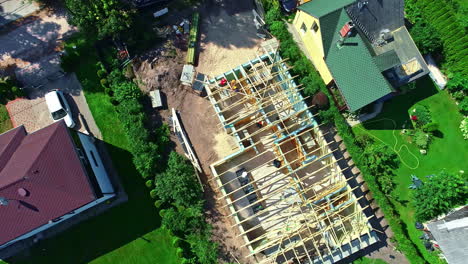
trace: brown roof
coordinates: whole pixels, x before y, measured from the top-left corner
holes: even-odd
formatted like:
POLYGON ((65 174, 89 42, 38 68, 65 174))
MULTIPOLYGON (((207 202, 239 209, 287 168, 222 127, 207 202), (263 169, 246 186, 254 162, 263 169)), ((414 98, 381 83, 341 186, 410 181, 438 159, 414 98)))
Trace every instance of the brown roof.
POLYGON ((28 135, 22 126, 0 135, 0 197, 6 197, 10 203, 6 206, 0 206, 0 245, 68 213, 96 199, 88 178, 75 149, 72 139, 64 122, 60 121, 28 135), (20 193, 25 190, 27 194, 23 197, 20 193))

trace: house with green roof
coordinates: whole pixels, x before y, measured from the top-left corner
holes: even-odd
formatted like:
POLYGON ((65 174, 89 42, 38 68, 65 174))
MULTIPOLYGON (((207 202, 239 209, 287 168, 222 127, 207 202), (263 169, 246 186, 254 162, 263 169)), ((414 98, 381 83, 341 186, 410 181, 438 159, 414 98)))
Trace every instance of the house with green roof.
POLYGON ((377 101, 383 101, 400 92, 398 88, 429 73, 427 66, 404 24, 404 0, 332 0, 312 0, 300 6, 293 23, 314 65, 331 91, 340 108, 354 112, 377 101))

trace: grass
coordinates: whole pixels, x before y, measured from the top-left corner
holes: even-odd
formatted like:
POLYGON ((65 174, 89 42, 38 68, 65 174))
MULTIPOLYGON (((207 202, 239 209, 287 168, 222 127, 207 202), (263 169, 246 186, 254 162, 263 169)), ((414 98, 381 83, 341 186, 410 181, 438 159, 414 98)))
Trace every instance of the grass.
POLYGON ((6 105, 0 104, 0 133, 2 133, 9 130, 13 128, 8 112, 5 106, 6 105))
POLYGON ((119 121, 114 107, 102 90, 96 72, 97 55, 91 47, 86 53, 87 57, 80 56, 80 67, 76 73, 83 86, 88 104, 96 122, 101 132, 108 151, 129 199, 126 203, 120 205, 75 226, 52 238, 40 242, 31 248, 31 256, 19 256, 5 261, 10 264, 19 263, 51 264, 56 263, 86 263, 90 262, 94 264, 109 263, 180 263, 180 259, 176 254, 177 248, 173 247, 171 242, 174 237, 167 231, 160 228, 160 217, 149 196, 149 191, 145 186, 143 180, 134 167, 132 161, 132 156, 128 149, 128 140, 119 121))
POLYGON ((396 173, 395 181, 397 185, 392 195, 392 201, 407 229, 410 237, 426 260, 431 263, 439 263, 438 257, 428 252, 419 237, 423 233, 415 228, 414 211, 412 203, 412 192, 408 187, 411 183, 411 174, 415 175, 424 181, 427 175, 434 174, 444 170, 455 172, 468 169, 467 161, 468 157, 468 142, 463 139, 459 126, 462 119, 457 107, 446 91, 438 91, 428 77, 417 82, 417 88, 406 95, 399 96, 386 103, 382 113, 374 119, 353 128, 355 134, 367 133, 395 149, 399 156, 402 163, 396 173), (409 137, 405 134, 401 134, 403 125, 409 130, 415 129, 411 126, 408 112, 417 104, 424 105, 429 109, 435 122, 439 123, 439 136, 435 137, 429 147, 427 155, 422 155, 414 144, 408 141, 409 137))

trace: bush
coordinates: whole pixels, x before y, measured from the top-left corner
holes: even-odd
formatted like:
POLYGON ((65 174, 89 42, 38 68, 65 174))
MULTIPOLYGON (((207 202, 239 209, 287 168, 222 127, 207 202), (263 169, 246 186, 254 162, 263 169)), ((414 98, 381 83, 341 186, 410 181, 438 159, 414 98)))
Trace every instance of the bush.
POLYGON ((465 140, 468 139, 468 117, 463 117, 465 118, 461 121, 460 128, 461 131, 465 140))
POLYGON ((113 83, 112 88, 114 92, 114 96, 117 101, 122 102, 127 100, 136 99, 140 99, 142 95, 142 94, 139 88, 135 83, 126 81, 128 82, 123 82, 118 84, 114 84, 113 83))
POLYGON ((157 199, 157 193, 155 189, 154 189, 150 191, 150 194, 151 198, 155 199, 156 197, 157 199))
POLYGON ((420 188, 416 189, 414 197, 415 214, 417 221, 427 221, 447 212, 451 209, 459 205, 465 205, 468 201, 468 183, 461 174, 451 174, 444 171, 436 175, 429 177, 428 181, 423 184, 420 188))
POLYGON ((200 185, 196 177, 195 172, 193 167, 186 158, 175 152, 171 152, 169 156, 168 167, 164 172, 156 176, 156 190, 160 198, 167 203, 175 203, 176 205, 189 207, 190 206, 198 203, 201 198, 201 194, 200 185))
POLYGON ((2 77, 4 78, 0 78, 0 103, 5 103, 9 100, 13 100, 19 97, 25 96, 24 95, 23 90, 19 89, 16 85, 16 81, 12 78, 8 77, 2 77))
POLYGON ((428 146, 430 141, 430 136, 422 131, 421 130, 417 130, 414 135, 413 138, 414 142, 419 148, 423 149, 427 149, 428 146))
POLYGON ((105 78, 107 74, 107 72, 105 70, 101 69, 100 68, 97 72, 97 76, 100 78, 105 78))
POLYGON ((146 187, 151 188, 155 187, 154 186, 154 181, 152 180, 147 180, 145 183, 146 187))
POLYGON ((464 98, 459 104, 460 112, 464 115, 468 115, 468 97, 464 97, 464 98))
POLYGON ((422 127, 432 121, 430 113, 427 107, 426 107, 422 105, 418 105, 412 110, 411 115, 416 117, 415 124, 416 122, 417 127, 422 127))
POLYGON ((432 133, 438 130, 439 128, 439 124, 435 122, 432 122, 427 124, 422 127, 422 130, 427 133, 432 133))
POLYGON ((416 23, 411 29, 410 31, 412 38, 422 54, 426 54, 434 52, 439 52, 442 48, 442 42, 440 38, 437 33, 430 24, 422 23, 416 23))
POLYGON ((102 87, 106 88, 108 84, 107 79, 104 78, 100 80, 100 83, 102 87))
POLYGON ((218 244, 214 243, 210 240, 210 233, 192 233, 187 237, 187 241, 189 242, 191 247, 191 251, 194 252, 197 258, 197 263, 206 264, 213 264, 217 263, 218 254, 217 256, 218 248, 218 244))
POLYGON ((375 141, 373 137, 366 133, 367 134, 359 134, 355 136, 355 141, 357 146, 363 149, 364 149, 369 145, 374 144, 375 141))
POLYGON ((165 211, 162 217, 161 222, 162 226, 170 230, 178 236, 184 237, 189 234, 193 233, 197 233, 207 229, 207 225, 204 219, 201 204, 200 202, 196 205, 188 208, 183 207, 173 208, 173 207, 163 210, 165 211))
POLYGON ((154 203, 155 207, 159 209, 160 207, 161 209, 161 206, 165 203, 161 200, 156 200, 154 203))

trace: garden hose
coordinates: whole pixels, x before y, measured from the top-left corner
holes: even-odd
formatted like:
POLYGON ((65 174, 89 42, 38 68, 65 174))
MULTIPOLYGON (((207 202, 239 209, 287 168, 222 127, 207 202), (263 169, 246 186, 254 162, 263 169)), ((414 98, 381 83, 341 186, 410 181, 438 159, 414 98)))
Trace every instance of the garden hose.
POLYGON ((365 132, 382 143, 390 147, 397 155, 403 164, 410 169, 414 170, 418 168, 420 164, 419 158, 411 152, 406 144, 402 144, 397 150, 398 140, 398 139, 395 134, 395 130, 397 126, 395 121, 393 119, 387 118, 383 118, 381 119, 373 120, 365 123, 367 123, 368 124, 386 120, 391 121, 393 125, 392 134, 395 140, 395 142, 394 146, 390 146, 385 142, 376 136, 364 129, 360 127, 357 127, 361 130, 365 132), (411 166, 406 162, 405 161, 400 154, 404 147, 411 156, 413 156, 416 161, 416 166, 411 166))

